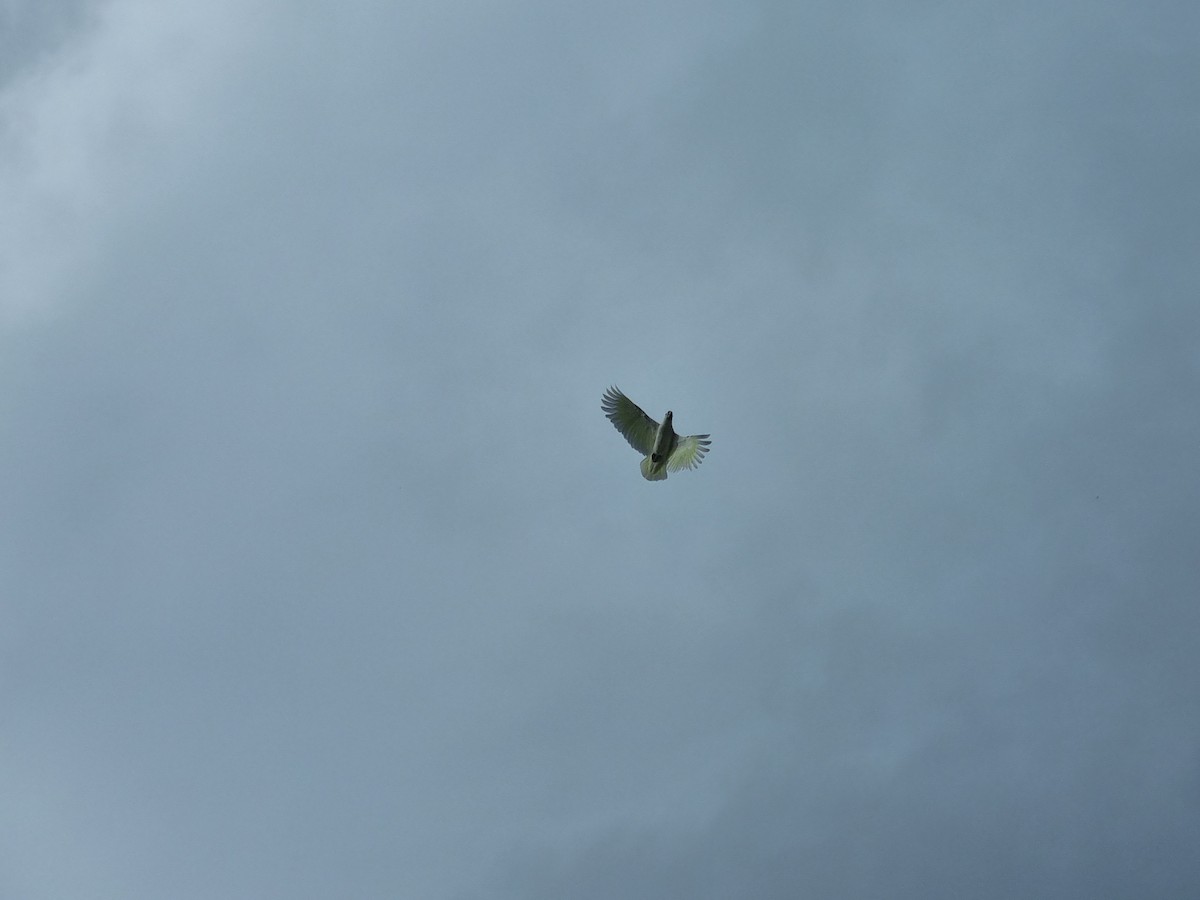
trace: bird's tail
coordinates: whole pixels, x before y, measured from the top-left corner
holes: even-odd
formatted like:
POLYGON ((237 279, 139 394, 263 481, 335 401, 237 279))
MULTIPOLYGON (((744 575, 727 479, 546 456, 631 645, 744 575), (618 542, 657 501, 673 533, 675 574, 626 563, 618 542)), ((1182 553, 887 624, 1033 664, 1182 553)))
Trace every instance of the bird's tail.
POLYGON ((645 479, 652 481, 665 480, 667 476, 665 461, 656 463, 653 462, 650 456, 646 456, 641 463, 641 471, 645 479))

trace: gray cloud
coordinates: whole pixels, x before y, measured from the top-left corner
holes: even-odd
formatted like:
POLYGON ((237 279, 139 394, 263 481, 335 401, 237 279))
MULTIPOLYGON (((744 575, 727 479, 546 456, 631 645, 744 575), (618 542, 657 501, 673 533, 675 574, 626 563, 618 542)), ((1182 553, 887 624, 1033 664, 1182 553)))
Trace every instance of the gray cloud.
POLYGON ((184 9, 115 3, 12 33, 40 77, 5 69, 3 318, 0 346, 0 571, 3 725, 0 892, 24 897, 392 894, 431 897, 1173 895, 1193 883, 1200 816, 1196 582, 1196 225, 1195 12, 1181 4, 1039 7, 733 6, 387 5, 184 9), (607 384, 715 441, 702 469, 651 486, 598 409, 607 384))

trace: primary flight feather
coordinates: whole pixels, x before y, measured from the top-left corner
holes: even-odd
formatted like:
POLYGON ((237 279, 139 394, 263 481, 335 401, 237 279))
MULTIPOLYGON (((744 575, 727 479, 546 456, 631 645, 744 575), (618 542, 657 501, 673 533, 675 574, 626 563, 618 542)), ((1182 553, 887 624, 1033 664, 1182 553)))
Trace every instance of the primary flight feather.
POLYGON ((650 481, 665 480, 668 473, 698 467, 711 445, 708 434, 680 436, 673 431, 673 412, 668 410, 661 424, 651 418, 617 388, 611 386, 603 395, 601 407, 606 416, 634 449, 645 456, 640 466, 643 476, 650 481))

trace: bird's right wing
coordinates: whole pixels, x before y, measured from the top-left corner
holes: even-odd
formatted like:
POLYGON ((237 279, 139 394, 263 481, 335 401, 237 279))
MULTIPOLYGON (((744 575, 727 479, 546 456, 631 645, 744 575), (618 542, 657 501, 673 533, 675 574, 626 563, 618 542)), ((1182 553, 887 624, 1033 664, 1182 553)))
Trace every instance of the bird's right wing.
POLYGON ((652 451, 659 424, 615 387, 610 387, 602 397, 602 409, 607 417, 633 448, 644 455, 649 455, 652 451))
POLYGON ((666 469, 671 472, 675 472, 698 467, 711 445, 710 435, 700 435, 680 436, 674 449, 666 461, 666 469))

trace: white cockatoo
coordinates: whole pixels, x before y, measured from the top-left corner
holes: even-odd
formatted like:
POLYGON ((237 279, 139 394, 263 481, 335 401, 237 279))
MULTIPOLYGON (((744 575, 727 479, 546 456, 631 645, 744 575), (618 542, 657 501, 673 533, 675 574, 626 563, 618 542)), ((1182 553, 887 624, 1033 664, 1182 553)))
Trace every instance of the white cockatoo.
POLYGON ((611 386, 602 397, 602 411, 633 448, 645 456, 641 464, 641 472, 646 479, 651 481, 666 480, 668 471, 673 472, 698 467, 711 445, 708 434, 683 436, 677 435, 672 427, 673 413, 668 409, 661 424, 651 418, 617 388, 611 386))

